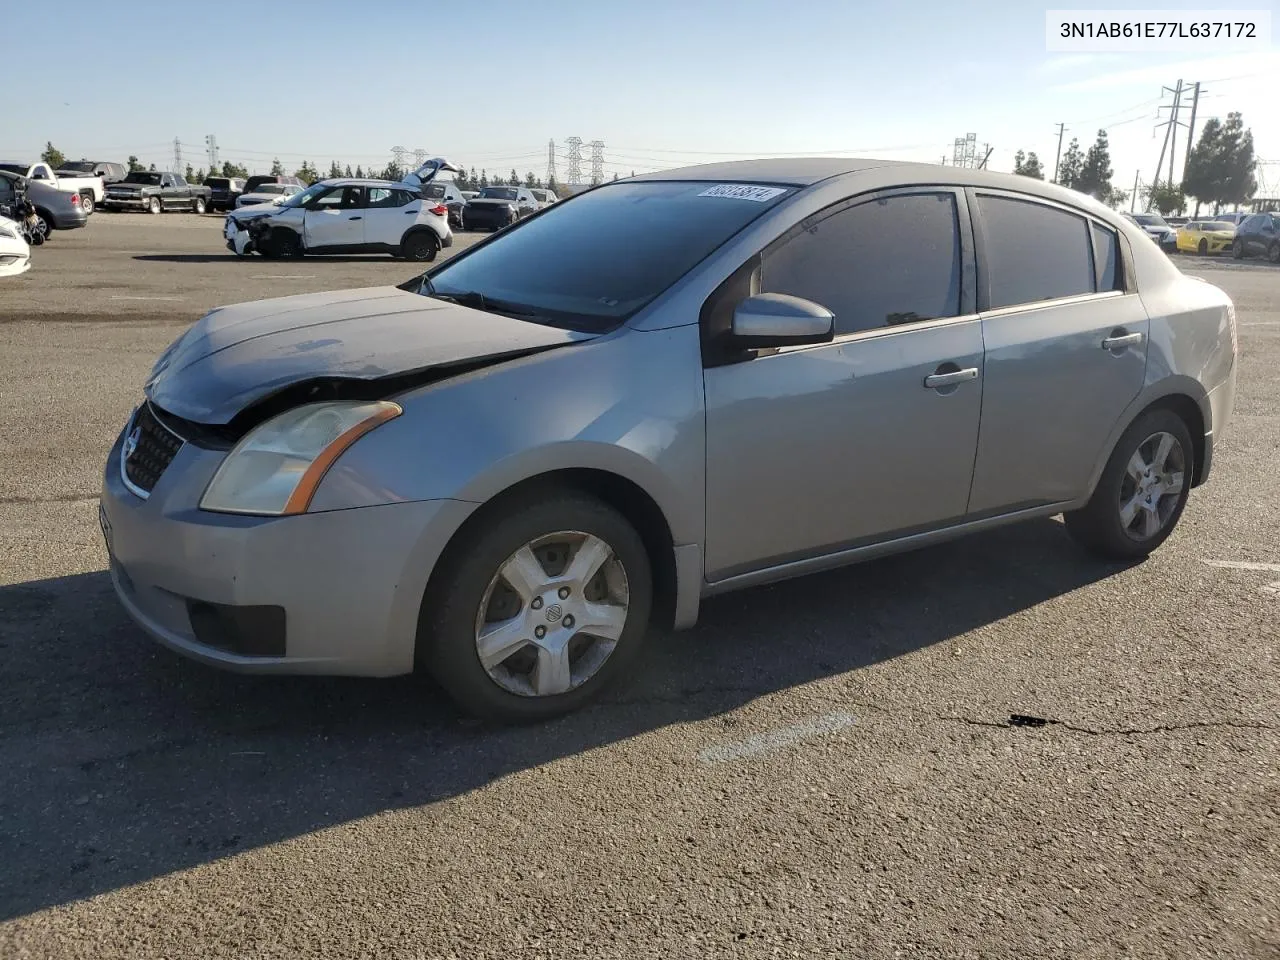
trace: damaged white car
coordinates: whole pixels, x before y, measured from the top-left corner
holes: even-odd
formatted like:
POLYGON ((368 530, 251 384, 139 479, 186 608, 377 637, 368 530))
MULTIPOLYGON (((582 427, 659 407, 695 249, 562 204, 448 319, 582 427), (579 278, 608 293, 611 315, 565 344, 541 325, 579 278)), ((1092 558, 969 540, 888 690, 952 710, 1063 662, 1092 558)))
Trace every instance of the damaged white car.
POLYGON ((25 272, 30 268, 30 247, 23 235, 22 226, 6 217, 0 216, 0 277, 16 276, 25 272))
POLYGON ((343 178, 320 181, 280 203, 240 208, 228 213, 223 230, 228 249, 242 257, 256 252, 268 258, 331 254, 382 253, 414 261, 433 261, 440 250, 453 245, 447 206, 423 199, 419 188, 441 170, 457 170, 441 158, 430 161, 401 181, 343 178))

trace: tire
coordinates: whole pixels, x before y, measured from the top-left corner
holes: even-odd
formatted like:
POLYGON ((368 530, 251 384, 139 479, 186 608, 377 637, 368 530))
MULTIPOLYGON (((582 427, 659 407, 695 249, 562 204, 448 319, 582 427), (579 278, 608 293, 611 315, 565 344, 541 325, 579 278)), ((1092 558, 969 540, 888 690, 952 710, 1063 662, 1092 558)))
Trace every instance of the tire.
POLYGON ((1273 242, 1268 249, 1267 256, 1269 261, 1274 264, 1280 264, 1280 242, 1273 242))
POLYGON ((157 215, 163 213, 163 206, 160 197, 151 197, 148 203, 148 212, 153 215, 157 215))
POLYGON ((270 233, 266 243, 259 243, 259 252, 265 257, 270 259, 289 258, 296 258, 304 255, 300 239, 296 233, 287 229, 277 228, 270 233))
POLYGON ((426 590, 419 621, 417 659, 462 709, 485 720, 514 723, 536 722, 576 710, 596 698, 616 677, 624 675, 643 645, 652 604, 651 564, 640 535, 621 514, 599 501, 580 493, 553 490, 506 503, 463 534, 465 541, 452 544, 440 561, 441 576, 426 590), (583 545, 594 544, 608 557, 582 590, 578 581, 571 588, 557 589, 555 575, 569 572, 583 545), (500 571, 526 549, 538 592, 523 601, 507 584, 500 571), (570 619, 588 608, 607 613, 617 640, 600 640, 576 631, 570 619), (478 641, 483 622, 511 621, 510 642, 498 646, 488 668, 481 660, 478 641), (543 672, 543 664, 559 663, 563 670, 543 672), (622 597, 626 601, 619 619, 618 608, 622 597), (555 692, 537 693, 544 684, 555 692), (550 646, 539 646, 535 639, 545 639, 550 646))
POLYGON ((198 215, 203 215, 206 210, 206 204, 203 198, 198 197, 193 200, 192 208, 194 213, 198 215))
POLYGON ((441 247, 439 240, 434 233, 428 230, 418 230, 403 239, 400 249, 400 255, 403 259, 419 262, 430 262, 435 259, 441 247))
POLYGON ((1202 238, 1198 244, 1197 251, 1198 255, 1203 256, 1207 255, 1208 249, 1207 240, 1202 238))
POLYGON ((1154 408, 1140 415, 1121 436, 1102 473, 1091 499, 1082 509, 1065 514, 1066 527, 1072 538, 1091 552, 1108 559, 1134 560, 1143 558, 1160 546, 1177 525, 1187 501, 1195 468, 1194 448, 1189 430, 1181 417, 1168 408, 1154 408), (1155 496, 1143 499, 1141 488, 1136 486, 1149 476, 1164 477, 1168 482, 1154 486, 1155 496), (1160 443, 1168 437, 1173 443, 1161 464, 1158 460, 1160 443), (1131 462, 1139 460, 1155 469, 1144 473, 1130 467, 1131 462), (1176 491, 1167 489, 1173 485, 1169 475, 1176 475, 1179 481, 1176 491), (1126 506, 1130 509, 1130 522, 1126 524, 1123 516, 1126 506), (1150 516, 1157 517, 1158 526, 1151 526, 1150 516))
POLYGON ((51 239, 54 229, 52 217, 45 211, 37 209, 35 229, 36 233, 43 238, 40 243, 51 239))
POLYGON ((1244 253, 1242 240, 1234 239, 1232 246, 1232 252, 1233 258, 1238 260, 1242 259, 1244 253))
POLYGON ((96 205, 93 194, 89 191, 81 194, 81 207, 86 216, 92 215, 96 209, 96 205))

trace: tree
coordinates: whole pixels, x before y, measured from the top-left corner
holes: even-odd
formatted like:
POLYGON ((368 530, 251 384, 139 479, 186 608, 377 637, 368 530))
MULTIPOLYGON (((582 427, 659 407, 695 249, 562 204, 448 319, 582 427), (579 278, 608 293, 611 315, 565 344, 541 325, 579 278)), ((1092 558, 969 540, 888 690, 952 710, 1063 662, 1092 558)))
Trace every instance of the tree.
POLYGON ((207 176, 210 177, 218 177, 224 175, 220 173, 218 165, 215 162, 209 169, 207 176))
POLYGON ((614 172, 612 179, 613 181, 617 181, 619 180, 619 176, 617 172, 614 172))
POLYGON ((556 177, 552 176, 548 178, 547 185, 547 189, 554 193, 558 190, 558 186, 555 178, 556 177))
POLYGON ((185 166, 184 176, 188 183, 195 182, 195 172, 192 164, 188 163, 185 166))
POLYGON ((359 165, 357 165, 354 176, 356 178, 364 178, 364 173, 362 167, 359 165))
POLYGON ((1013 173, 1044 181, 1044 172, 1040 161, 1035 151, 1025 155, 1021 149, 1015 153, 1013 173))
POLYGON ((507 184, 513 186, 519 186, 521 182, 520 178, 515 168, 513 167, 507 179, 507 184))
POLYGON ((131 172, 138 171, 144 169, 136 155, 130 155, 128 158, 128 170, 131 172))
POLYGON ((1111 178, 1113 174, 1109 152, 1108 136, 1105 130, 1099 130, 1095 142, 1086 153, 1078 174, 1071 186, 1078 191, 1091 195, 1103 202, 1107 202, 1113 193, 1111 178))
POLYGON ((472 167, 467 178, 467 180, 470 189, 476 189, 480 181, 477 175, 476 168, 472 167))
POLYGON ((537 186, 537 180, 535 176, 532 172, 527 172, 525 176, 524 183, 526 187, 532 188, 537 186))
POLYGON ((269 173, 274 176, 283 176, 285 173, 283 166, 278 158, 274 158, 269 173))
POLYGON ((486 169, 481 168, 480 178, 478 182, 480 189, 483 189, 489 186, 489 182, 486 169))
POLYGON ((157 170, 155 163, 151 163, 149 166, 149 172, 156 172, 157 170))
POLYGON ((66 158, 63 153, 53 146, 51 142, 47 142, 45 150, 41 153, 41 159, 55 170, 61 168, 66 162, 66 158))
POLYGON ((303 164, 295 171, 294 175, 305 184, 309 185, 320 179, 320 175, 318 169, 312 166, 309 162, 304 160, 303 164))
POLYGON ((354 177, 350 164, 347 164, 343 175, 348 178, 354 177))
POLYGON ((1182 186, 1184 193, 1197 199, 1197 210, 1200 203, 1211 203, 1216 214, 1226 204, 1239 205, 1251 198, 1257 189, 1255 157, 1252 132, 1244 127, 1241 113, 1229 113, 1225 125, 1215 117, 1207 120, 1197 143, 1187 159, 1182 186))
POLYGON ((1080 150, 1078 140, 1074 137, 1060 161, 1057 182, 1063 186, 1074 187, 1081 174, 1083 163, 1083 156, 1080 150))
POLYGON ((1170 182, 1158 180, 1143 188, 1140 193, 1148 209, 1153 209, 1162 215, 1180 215, 1186 208, 1186 197, 1181 186, 1170 182))
POLYGON ((334 179, 339 178, 343 176, 343 172, 338 162, 332 160, 327 178, 334 179))
POLYGON ((195 170, 194 179, 189 178, 189 182, 200 184, 202 184, 206 178, 205 170, 202 168, 195 170))
POLYGON ((229 178, 247 178, 249 174, 246 166, 229 161, 223 163, 222 175, 229 178))
POLYGON ((404 172, 398 164, 392 160, 377 178, 392 181, 398 181, 402 179, 404 172))

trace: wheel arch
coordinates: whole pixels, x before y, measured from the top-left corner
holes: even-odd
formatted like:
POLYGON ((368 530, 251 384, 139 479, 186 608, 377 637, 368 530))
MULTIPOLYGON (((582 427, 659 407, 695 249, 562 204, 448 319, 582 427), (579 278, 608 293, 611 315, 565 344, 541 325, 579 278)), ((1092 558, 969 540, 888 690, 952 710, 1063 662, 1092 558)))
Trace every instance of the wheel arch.
POLYGON ((594 467, 566 467, 530 476, 506 487, 489 498, 466 518, 450 538, 430 574, 422 596, 423 607, 429 603, 433 588, 458 553, 463 551, 476 530, 493 516, 515 504, 561 493, 578 493, 598 500, 613 508, 629 522, 643 541, 648 555, 654 586, 653 622, 666 628, 673 626, 680 594, 675 546, 671 526, 665 513, 654 497, 638 483, 622 474, 594 467))
POLYGON ((1093 493, 1108 460, 1123 433, 1141 416, 1149 410, 1160 408, 1170 409, 1184 421, 1192 438, 1195 466, 1191 487, 1199 486, 1205 480, 1205 455, 1207 426, 1210 422, 1208 411, 1208 396, 1199 382, 1187 376, 1171 377, 1140 395, 1117 421, 1094 468, 1089 485, 1089 497, 1093 493))

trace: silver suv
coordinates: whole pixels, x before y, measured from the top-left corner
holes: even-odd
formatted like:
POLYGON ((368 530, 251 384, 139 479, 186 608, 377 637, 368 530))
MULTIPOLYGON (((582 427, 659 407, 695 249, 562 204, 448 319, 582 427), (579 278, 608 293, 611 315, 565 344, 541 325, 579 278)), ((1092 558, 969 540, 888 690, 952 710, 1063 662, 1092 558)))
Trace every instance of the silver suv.
POLYGON ((915 548, 1024 519, 1065 513, 1068 531, 1102 557, 1138 558, 1157 548, 1177 525, 1192 488, 1206 481, 1233 402, 1237 354, 1235 309, 1221 289, 1180 273, 1134 224, 1086 196, 1024 177, 948 167, 817 159, 714 164, 609 183, 538 212, 401 286, 313 294, 219 308, 195 324, 160 357, 106 464, 101 515, 116 591, 131 616, 162 643, 206 662, 249 671, 392 675, 424 667, 468 710, 509 721, 541 718, 581 706, 628 672, 654 615, 679 628, 695 624, 702 597, 915 548))

